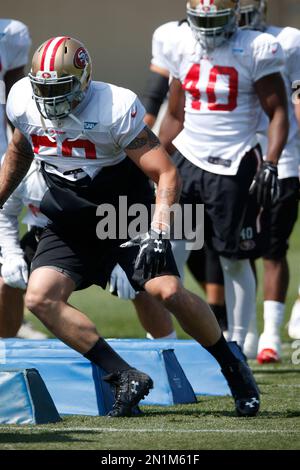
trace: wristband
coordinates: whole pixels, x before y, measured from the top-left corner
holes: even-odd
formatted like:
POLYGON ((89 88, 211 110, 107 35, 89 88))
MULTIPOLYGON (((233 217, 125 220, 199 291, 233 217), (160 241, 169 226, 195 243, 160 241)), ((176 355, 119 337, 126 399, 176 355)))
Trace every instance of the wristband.
POLYGON ((153 220, 151 223, 151 229, 156 232, 156 233, 161 234, 164 236, 169 236, 170 234, 170 225, 164 222, 156 220, 153 220), (164 229, 160 229, 159 226, 160 225, 161 225, 165 228, 164 229))

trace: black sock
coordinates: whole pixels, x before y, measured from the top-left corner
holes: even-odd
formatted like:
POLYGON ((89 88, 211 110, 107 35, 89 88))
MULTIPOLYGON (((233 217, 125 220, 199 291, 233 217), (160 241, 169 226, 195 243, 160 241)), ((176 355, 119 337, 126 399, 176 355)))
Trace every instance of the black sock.
POLYGON ((234 363, 239 362, 239 359, 234 355, 229 347, 227 342, 222 334, 219 340, 213 346, 205 347, 206 350, 215 358, 222 368, 230 364, 234 363))
POLYGON ((129 364, 120 357, 116 351, 110 347, 110 346, 103 338, 99 337, 98 341, 96 343, 84 356, 92 362, 99 366, 103 369, 108 373, 109 373, 131 369, 134 369, 129 364))
POLYGON ((226 331, 228 328, 227 315, 226 306, 225 304, 223 305, 209 304, 210 307, 215 315, 220 327, 222 331, 226 331))

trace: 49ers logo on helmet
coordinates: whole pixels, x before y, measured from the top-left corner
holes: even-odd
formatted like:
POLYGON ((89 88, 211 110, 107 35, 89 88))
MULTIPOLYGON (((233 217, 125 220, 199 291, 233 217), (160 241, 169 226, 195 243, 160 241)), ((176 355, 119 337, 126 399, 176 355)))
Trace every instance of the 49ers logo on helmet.
POLYGON ((200 0, 200 2, 199 9, 204 13, 208 13, 217 11, 217 8, 214 4, 214 0, 200 0))
POLYGON ((87 51, 82 47, 81 47, 75 52, 74 59, 74 64, 76 68, 80 69, 84 69, 86 65, 89 61, 89 57, 87 51))

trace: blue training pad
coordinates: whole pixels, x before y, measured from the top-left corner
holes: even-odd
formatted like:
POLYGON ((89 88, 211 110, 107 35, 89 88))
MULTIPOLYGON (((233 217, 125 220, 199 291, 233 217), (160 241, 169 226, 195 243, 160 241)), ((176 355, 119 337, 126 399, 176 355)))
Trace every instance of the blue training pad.
MULTIPOLYGON (((100 368, 96 368, 80 354, 70 348, 60 341, 55 339, 43 340, 31 340, 9 339, 0 341, 0 370, 1 364, 14 368, 37 368, 46 384, 59 413, 65 414, 101 415, 106 414, 112 403, 112 396, 107 384, 99 379, 104 373, 100 368)), ((191 340, 158 341, 130 339, 126 340, 110 339, 109 343, 124 359, 135 367, 148 373, 154 379, 155 387, 143 401, 143 405, 171 405, 177 402, 185 403, 186 397, 190 395, 187 390, 183 397, 179 397, 179 401, 174 401, 174 391, 170 385, 163 352, 174 349, 176 357, 193 388, 195 393, 199 395, 226 395, 230 393, 227 384, 220 371, 220 367, 213 357, 195 341, 191 340)), ((169 354, 168 360, 173 359, 169 354)), ((180 391, 180 383, 178 389, 180 391)))

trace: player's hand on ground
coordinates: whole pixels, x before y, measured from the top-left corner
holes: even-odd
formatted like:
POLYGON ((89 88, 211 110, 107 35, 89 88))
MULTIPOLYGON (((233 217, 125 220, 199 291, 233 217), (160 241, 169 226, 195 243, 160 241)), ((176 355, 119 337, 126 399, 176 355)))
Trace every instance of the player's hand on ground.
POLYGON ((122 299, 131 300, 135 299, 137 292, 133 288, 130 283, 125 272, 118 263, 116 265, 111 273, 110 282, 110 287, 109 289, 112 294, 117 296, 122 299))
POLYGON ((152 229, 148 232, 137 236, 133 239, 121 245, 122 248, 126 248, 136 246, 140 247, 135 263, 135 271, 142 271, 142 275, 145 280, 151 279, 162 272, 166 265, 166 257, 169 244, 169 240, 163 237, 163 233, 152 229))
POLYGON ((270 162, 266 161, 262 163, 262 164, 256 175, 252 184, 250 188, 250 194, 255 194, 257 201, 258 205, 264 208, 269 208, 273 206, 279 200, 280 190, 278 180, 278 173, 277 166, 270 162))
POLYGON ((4 258, 2 262, 1 275, 3 279, 4 283, 11 287, 15 288, 19 288, 26 291, 28 279, 28 269, 27 264, 22 256, 10 256, 5 258, 4 258))

